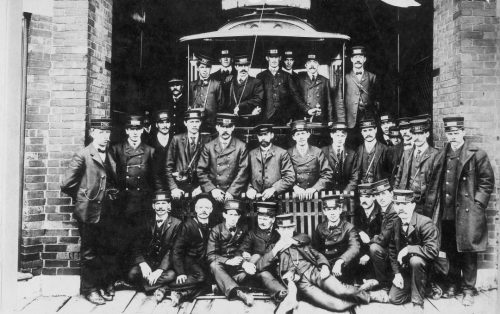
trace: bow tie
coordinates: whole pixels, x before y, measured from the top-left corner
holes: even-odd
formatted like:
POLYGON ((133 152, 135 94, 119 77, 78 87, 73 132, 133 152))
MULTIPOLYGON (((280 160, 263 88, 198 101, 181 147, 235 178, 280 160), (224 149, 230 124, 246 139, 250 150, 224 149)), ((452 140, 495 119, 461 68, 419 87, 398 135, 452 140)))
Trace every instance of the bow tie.
POLYGON ((202 82, 201 82, 203 86, 207 86, 208 84, 208 80, 202 80, 202 82))
POLYGON ((229 232, 235 232, 236 230, 236 228, 235 227, 231 227, 230 229, 229 227, 229 232))
POLYGON ((164 221, 164 220, 159 219, 157 220, 156 221, 157 225, 161 225, 164 221))
POLYGON ((329 229, 331 231, 335 229, 337 227, 333 226, 329 226, 328 230, 329 229))
POLYGON ((360 71, 359 72, 355 72, 355 75, 361 75, 364 73, 360 71))
POLYGON ((99 153, 106 153, 106 150, 104 149, 97 149, 99 153))

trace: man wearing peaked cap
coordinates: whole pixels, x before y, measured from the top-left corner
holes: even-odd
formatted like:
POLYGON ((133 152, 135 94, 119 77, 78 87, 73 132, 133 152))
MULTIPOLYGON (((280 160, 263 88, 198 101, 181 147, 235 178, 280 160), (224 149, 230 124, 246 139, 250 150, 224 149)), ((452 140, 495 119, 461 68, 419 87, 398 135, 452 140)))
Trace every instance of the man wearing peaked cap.
POLYGON ((340 194, 336 195, 326 196, 322 198, 322 211, 326 219, 318 225, 313 233, 312 242, 312 246, 326 257, 332 267, 331 271, 332 275, 337 277, 341 282, 352 283, 359 267, 357 267, 360 251, 360 238, 354 226, 345 219, 341 219, 341 215, 344 207, 344 197, 340 194))
POLYGON ((390 152, 387 146, 379 142, 376 137, 377 127, 374 119, 367 119, 360 121, 359 125, 363 139, 363 143, 359 146, 357 150, 359 161, 359 183, 372 183, 391 176, 392 168, 392 162, 390 152))
POLYGON ((413 144, 413 138, 411 132, 411 118, 407 117, 403 117, 403 118, 398 119, 398 124, 400 131, 401 134, 403 138, 404 149, 407 150, 411 149, 411 148, 413 144))
POLYGON ((401 143, 402 143, 402 137, 398 126, 393 126, 389 128, 389 134, 388 132, 389 138, 390 143, 391 141, 392 146, 396 146, 401 143))
POLYGON ((161 302, 165 295, 165 286, 175 280, 176 276, 171 261, 174 242, 180 229, 181 223, 179 219, 170 216, 171 208, 171 198, 164 192, 157 192, 153 198, 153 202, 152 206, 155 211, 156 216, 147 221, 138 238, 133 242, 132 249, 132 257, 134 265, 128 272, 128 281, 138 286, 142 286, 146 292, 155 290, 154 295, 157 302, 161 302))
POLYGON ((358 185, 359 205, 355 208, 354 223, 355 226, 358 230, 361 242, 360 254, 358 279, 363 279, 362 289, 369 290, 380 284, 376 279, 373 263, 370 257, 370 246, 375 236, 380 234, 383 217, 380 206, 375 202, 374 191, 371 183, 358 185))
MULTIPOLYGON (((215 200, 220 204, 238 197, 243 193, 248 181, 248 153, 245 143, 233 137, 232 134, 234 130, 236 117, 234 114, 220 113, 217 116, 217 127, 218 137, 203 146, 197 168, 197 173, 202 191, 206 193, 210 193, 215 200)), ((216 215, 220 215, 218 210, 216 208, 216 215)), ((221 220, 216 216, 215 220, 221 220)))
POLYGON ((297 120, 292 123, 292 137, 296 144, 288 150, 296 176, 295 184, 293 190, 299 200, 310 200, 316 192, 326 189, 327 185, 331 180, 332 176, 332 171, 322 150, 314 146, 308 144, 308 140, 311 134, 306 121, 302 120, 297 120))
POLYGON ((396 126, 395 119, 388 113, 383 113, 380 117, 380 128, 382 132, 379 137, 380 141, 381 142, 389 146, 392 146, 392 142, 390 140, 389 131, 390 127, 395 126, 396 126))
POLYGON ((277 311, 284 313, 295 308, 297 304, 296 295, 293 291, 298 291, 314 305, 330 311, 346 311, 359 304, 367 304, 370 300, 370 294, 353 286, 341 283, 337 278, 330 273, 330 265, 327 258, 310 245, 310 238, 305 234, 295 234, 295 224, 293 214, 283 214, 276 217, 280 239, 272 246, 268 250, 257 263, 257 271, 274 268, 280 280, 288 285, 289 294, 281 303, 277 311))
POLYGON ((211 271, 215 278, 218 287, 228 299, 239 299, 249 306, 253 305, 253 296, 241 290, 239 283, 245 278, 247 274, 253 275, 255 272, 255 265, 246 261, 238 254, 238 250, 243 240, 247 233, 247 229, 245 225, 237 224, 243 212, 246 212, 245 208, 246 204, 237 200, 227 200, 224 204, 224 221, 216 226, 211 230, 207 246, 207 260, 210 266, 211 271))
POLYGON ((326 123, 334 120, 335 116, 333 108, 332 98, 330 94, 330 83, 329 79, 323 76, 318 73, 319 65, 317 54, 311 51, 307 56, 307 60, 305 64, 306 72, 301 72, 298 76, 297 83, 302 96, 306 104, 307 117, 309 118, 311 122, 321 122, 326 123))
POLYGON ((195 110, 187 110, 184 116, 184 124, 187 131, 183 133, 174 136, 169 146, 165 165, 164 163, 167 185, 173 199, 174 204, 174 208, 181 208, 181 200, 183 196, 189 196, 193 197, 201 193, 201 189, 199 185, 197 173, 197 166, 200 156, 201 150, 203 145, 208 142, 208 139, 200 134, 200 128, 202 124, 203 117, 202 112, 195 110))
POLYGON ((108 146, 111 129, 111 118, 90 119, 90 135, 92 139, 91 143, 73 156, 61 184, 61 191, 71 196, 75 201, 74 215, 78 223, 79 234, 81 238, 81 278, 80 293, 93 304, 104 304, 106 300, 113 300, 114 290, 113 284, 116 265, 107 261, 114 261, 113 250, 107 245, 113 241, 99 241, 103 239, 113 239, 115 236, 109 227, 112 223, 112 219, 104 219, 110 216, 100 214, 112 212, 114 208, 118 208, 116 199, 118 194, 118 179, 116 171, 116 165, 113 155, 109 153, 108 146), (78 191, 89 191, 83 193, 78 191))
POLYGON ((201 131, 210 133, 211 134, 215 133, 216 115, 219 112, 223 111, 224 101, 224 93, 222 83, 214 78, 210 77, 210 73, 212 65, 210 58, 205 56, 199 55, 197 63, 198 79, 190 82, 190 101, 188 109, 194 109, 202 111, 205 117, 205 122, 201 131))
POLYGON ((258 195, 262 201, 271 200, 287 191, 292 187, 295 180, 295 172, 288 153, 283 149, 273 144, 274 132, 272 124, 260 124, 254 128, 260 145, 256 148, 250 151, 249 155, 250 173, 250 181, 245 195, 250 199, 256 199, 258 195))
POLYGON ((168 82, 169 94, 168 99, 163 107, 162 105, 160 109, 165 109, 168 111, 170 118, 172 134, 179 134, 184 132, 185 130, 183 122, 184 114, 187 109, 187 98, 184 92, 185 86, 185 82, 177 75, 173 75, 168 82))
POLYGON ((390 237, 395 225, 399 219, 394 207, 392 200, 393 196, 391 186, 387 178, 372 184, 373 193, 374 193, 376 201, 382 215, 382 221, 379 234, 377 234, 372 238, 370 246, 370 258, 374 267, 375 277, 381 287, 386 288, 390 287, 393 277, 393 273, 391 272, 388 258, 390 237))
POLYGON ((465 138, 464 117, 443 117, 445 133, 448 143, 437 155, 424 207, 423 214, 436 220, 435 223, 441 226, 441 250, 445 252, 450 262, 450 271, 446 282, 447 288, 443 296, 453 297, 460 285, 464 293, 463 304, 469 307, 474 301, 473 296, 477 275, 477 253, 485 251, 487 247, 488 232, 485 212, 495 183, 494 173, 487 154, 465 138))
POLYGON ((294 69, 295 59, 295 55, 293 51, 289 49, 288 49, 284 51, 283 56, 283 65, 281 69, 285 72, 289 73, 292 77, 295 81, 297 77, 297 73, 292 69, 294 69))
POLYGON ((335 99, 335 106, 336 116, 338 120, 346 121, 349 132, 349 141, 355 141, 354 145, 358 145, 360 140, 357 134, 359 132, 358 125, 361 120, 368 118, 378 118, 380 87, 376 75, 366 70, 364 67, 366 61, 365 48, 361 46, 353 46, 351 52, 351 61, 353 65, 353 70, 346 74, 344 80, 345 84, 345 88, 339 88, 335 99))
POLYGON ((249 75, 250 63, 250 57, 246 55, 242 55, 237 57, 236 58, 235 66, 237 74, 234 75, 229 87, 229 96, 226 98, 227 102, 226 111, 231 112, 239 116, 238 123, 239 126, 253 126, 257 122, 261 112, 261 108, 264 95, 264 89, 261 81, 249 75))
POLYGON ((403 155, 400 162, 394 184, 395 188, 400 189, 412 190, 415 194, 416 212, 422 213, 426 195, 430 182, 435 159, 439 151, 428 144, 428 139, 430 135, 430 130, 431 126, 427 119, 415 119, 411 121, 411 131, 414 145, 411 149, 404 151, 403 155))
MULTIPOLYGON (((278 206, 276 202, 254 202, 257 215, 257 227, 248 232, 239 249, 240 253, 244 260, 254 265, 259 260, 261 256, 265 254, 269 248, 277 242, 280 236, 274 225, 278 210, 278 206)), ((273 269, 267 269, 256 272, 254 276, 260 281, 268 291, 272 298, 277 302, 281 302, 287 296, 288 292, 284 285, 277 280, 278 276, 273 269)))
POLYGON ((170 144, 172 140, 171 118, 168 110, 159 110, 154 115, 155 119, 157 132, 152 139, 151 145, 154 149, 154 171, 159 179, 162 187, 161 189, 165 191, 167 190, 165 169, 165 165, 167 153, 170 144))
POLYGON ((415 312, 423 313, 425 293, 429 266, 433 264, 438 255, 439 249, 439 232, 436 226, 431 219, 415 212, 414 192, 410 190, 394 190, 394 200, 395 208, 401 220, 399 223, 395 224, 394 231, 391 237, 391 244, 389 254, 392 270, 394 274, 393 283, 389 293, 389 299, 392 304, 402 304, 411 301, 415 312))
POLYGON ((221 66, 219 70, 211 74, 211 78, 215 79, 223 84, 228 84, 233 78, 236 74, 236 70, 233 67, 233 57, 228 48, 224 48, 219 51, 219 62, 221 66))
POLYGON ((337 191, 343 191, 348 192, 356 190, 359 172, 357 162, 358 164, 358 159, 357 152, 346 145, 347 131, 347 125, 343 122, 334 122, 330 127, 330 136, 332 139, 332 144, 321 148, 328 161, 333 173, 333 183, 330 189, 337 191))
POLYGON ((281 57, 277 48, 270 48, 266 54, 266 59, 268 63, 268 69, 258 74, 256 78, 262 81, 264 89, 264 98, 262 108, 262 117, 265 123, 272 123, 276 125, 284 125, 289 122, 290 118, 297 118, 292 115, 303 116, 307 113, 307 108, 304 101, 301 96, 299 90, 290 74, 280 69, 280 63, 281 57))

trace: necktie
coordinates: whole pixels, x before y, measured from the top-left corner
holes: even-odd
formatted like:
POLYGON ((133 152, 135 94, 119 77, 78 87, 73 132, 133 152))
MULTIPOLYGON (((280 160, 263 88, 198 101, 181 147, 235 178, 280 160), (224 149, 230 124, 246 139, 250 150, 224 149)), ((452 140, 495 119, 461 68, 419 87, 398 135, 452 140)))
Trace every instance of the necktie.
POLYGON ((316 75, 312 75, 312 81, 314 82, 316 79, 316 75))
POLYGON ((244 81, 241 77, 238 81, 240 85, 243 84, 244 81))
POLYGON ((229 231, 232 233, 233 233, 237 230, 236 229, 235 227, 231 227, 230 229, 229 227, 229 231))
POLYGON ((403 225, 403 229, 406 233, 407 232, 409 225, 409 223, 404 223, 403 225))
POLYGON ((421 152, 422 151, 418 150, 416 152, 416 160, 419 161, 421 156, 421 152))
POLYGON ((335 229, 335 226, 329 226, 329 230, 331 231, 335 229))

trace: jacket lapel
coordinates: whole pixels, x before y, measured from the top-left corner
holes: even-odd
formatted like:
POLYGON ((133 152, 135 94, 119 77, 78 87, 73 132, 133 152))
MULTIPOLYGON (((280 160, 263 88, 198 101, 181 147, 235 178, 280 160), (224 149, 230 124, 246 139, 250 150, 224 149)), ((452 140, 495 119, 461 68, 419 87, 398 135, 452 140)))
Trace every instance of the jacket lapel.
POLYGON ((415 211, 412 216, 411 220, 408 227, 407 233, 406 233, 408 237, 416 228, 416 217, 417 213, 415 211))
MULTIPOLYGON (((471 150, 471 148, 466 141, 463 145, 460 155, 458 167, 456 174, 456 182, 459 182, 461 176, 465 165, 471 159, 475 152, 475 150, 471 150)), ((451 146, 450 149, 451 151, 451 146)))
MULTIPOLYGON (((98 163, 101 167, 104 167, 104 162, 101 158, 97 150, 94 146, 93 144, 89 146, 90 152, 90 154, 93 160, 98 163)), ((109 155, 107 151, 106 154, 108 154, 109 155)))

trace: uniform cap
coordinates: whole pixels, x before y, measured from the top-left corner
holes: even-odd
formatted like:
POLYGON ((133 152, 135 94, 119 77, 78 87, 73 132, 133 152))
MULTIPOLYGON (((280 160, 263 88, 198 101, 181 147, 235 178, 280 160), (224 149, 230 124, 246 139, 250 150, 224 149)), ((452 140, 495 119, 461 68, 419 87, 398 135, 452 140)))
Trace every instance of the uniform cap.
POLYGON ((236 200, 226 200, 224 204, 224 211, 226 212, 229 210, 236 210, 239 214, 243 213, 244 209, 244 204, 242 201, 236 200))
POLYGON ((389 129, 389 137, 398 137, 402 136, 400 134, 399 128, 396 126, 391 126, 389 129))
POLYGON ((96 118, 90 120, 90 127, 95 129, 106 130, 111 130, 112 128, 111 119, 109 118, 96 118))
POLYGON ((344 203, 344 199, 343 195, 339 194, 335 194, 333 195, 325 196, 321 198, 323 206, 323 209, 328 209, 342 207, 344 203))
POLYGON ((410 120, 411 122, 411 118, 407 117, 403 117, 398 119, 398 125, 400 130, 407 129, 409 129, 411 127, 410 120))
POLYGON ((276 220, 278 227, 294 227, 296 226, 296 222, 295 224, 294 219, 293 214, 281 214, 283 215, 278 215, 276 216, 276 220))
POLYGON ((410 121, 411 127, 411 132, 414 133, 421 133, 428 132, 430 129, 430 125, 427 119, 415 119, 410 121))
POLYGON ((143 126, 143 117, 138 115, 129 115, 127 118, 126 124, 126 128, 142 128, 143 126))
POLYGON ((357 55, 365 55, 365 47, 363 46, 353 46, 352 49, 351 54, 352 56, 357 55))
POLYGON ((165 201, 170 202, 171 200, 171 198, 164 192, 157 192, 153 197, 153 202, 161 201, 165 201))
POLYGON ((298 131, 309 131, 307 121, 303 120, 297 120, 292 122, 291 127, 292 134, 298 131))
POLYGON ((235 58, 235 65, 250 65, 250 59, 248 55, 240 55, 235 58))
POLYGON ((463 129, 464 127, 464 117, 445 117, 443 119, 445 131, 450 131, 458 129, 463 129))
POLYGON ((269 132, 273 132, 273 124, 262 124, 255 126, 253 129, 254 132, 258 134, 269 132))
POLYGON ((330 126, 330 130, 333 132, 340 130, 347 130, 347 126, 345 122, 335 122, 330 126))
POLYGON ((170 118, 169 114, 167 110, 157 110, 155 114, 155 120, 156 122, 165 121, 169 122, 170 120, 170 118))
POLYGON ((237 116, 233 114, 227 113, 218 113, 216 117, 216 121, 218 125, 230 127, 231 126, 233 126, 236 120, 237 116))
POLYGON ((361 129, 366 128, 376 128, 376 123, 374 119, 368 119, 360 121, 360 125, 359 126, 361 129))
POLYGON ((191 109, 186 111, 184 116, 184 120, 197 119, 201 120, 203 117, 203 111, 199 110, 195 110, 191 109))
POLYGON ((414 198, 414 192, 411 190, 394 190, 393 193, 393 201, 397 203, 406 203, 413 202, 414 198))
POLYGON ((275 217, 277 213, 278 207, 277 203, 273 202, 256 202, 255 204, 257 215, 263 215, 271 217, 275 217))
POLYGON ((376 194, 392 189, 388 179, 386 178, 379 181, 372 183, 373 192, 376 194))
POLYGON ((371 183, 363 183, 358 185, 358 191, 360 195, 373 195, 373 187, 371 183))
POLYGON ((273 47, 271 48, 266 51, 266 55, 270 57, 274 57, 279 56, 279 50, 275 47, 273 47))

